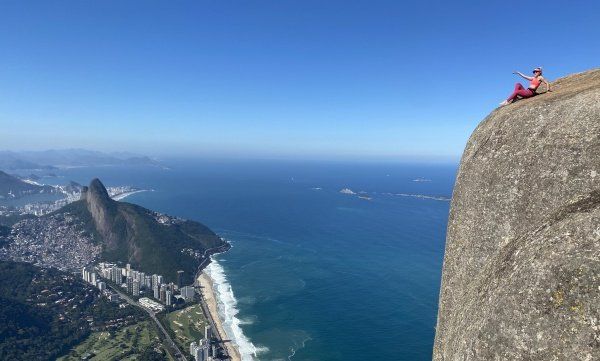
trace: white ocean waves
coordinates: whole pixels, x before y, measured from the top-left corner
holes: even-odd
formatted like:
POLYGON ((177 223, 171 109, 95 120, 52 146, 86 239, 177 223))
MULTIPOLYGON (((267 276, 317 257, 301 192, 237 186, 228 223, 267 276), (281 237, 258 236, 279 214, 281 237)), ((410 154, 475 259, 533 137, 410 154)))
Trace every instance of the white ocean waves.
POLYGON ((242 318, 244 319, 240 319, 240 325, 250 325, 254 324, 255 320, 254 318, 242 318))
POLYGON ((296 344, 292 347, 290 347, 290 353, 287 357, 287 360, 289 361, 293 360, 292 359, 295 355, 297 351, 305 347, 307 342, 311 340, 312 340, 312 338, 308 336, 304 338, 303 338, 299 344, 296 344))
POLYGON ((447 202, 451 201, 451 198, 442 196, 434 196, 419 194, 398 193, 385 193, 383 194, 391 196, 408 197, 417 198, 431 200, 442 201, 447 202))
POLYGON ((145 192, 148 190, 134 190, 136 191, 125 192, 112 197, 113 200, 120 201, 134 194, 141 193, 141 192, 145 192))
POLYGON ((206 267, 205 271, 211 278, 216 295, 219 315, 223 322, 223 327, 228 336, 238 347, 242 361, 253 361, 258 354, 269 351, 267 347, 258 347, 253 344, 243 332, 240 325, 246 324, 248 320, 242 321, 236 315, 240 312, 237 308, 238 302, 234 295, 232 288, 227 279, 223 267, 212 257, 212 262, 206 267))

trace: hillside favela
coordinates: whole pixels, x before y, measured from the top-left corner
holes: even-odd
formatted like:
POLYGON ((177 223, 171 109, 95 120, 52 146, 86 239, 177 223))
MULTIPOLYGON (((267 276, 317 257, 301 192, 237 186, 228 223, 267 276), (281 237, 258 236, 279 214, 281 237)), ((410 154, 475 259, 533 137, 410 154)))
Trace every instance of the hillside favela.
POLYGON ((0 345, 0 361, 564 361, 600 361, 600 52, 599 1, 509 3, 496 1, 223 1, 23 1, 0 1, 0 345))
POLYGON ((234 348, 228 346, 225 332, 217 315, 215 297, 212 285, 202 271, 210 261, 210 255, 228 250, 230 245, 202 224, 170 216, 116 200, 144 190, 123 186, 106 189, 99 179, 94 179, 88 187, 69 181, 68 187, 43 185, 32 179, 13 176, 2 172, 2 199, 8 204, 19 201, 19 205, 2 205, 2 245, 0 256, 5 273, 2 285, 3 295, 11 294, 11 287, 18 287, 17 295, 11 295, 12 302, 4 304, 5 317, 14 311, 24 318, 15 320, 25 333, 9 344, 3 344, 3 356, 19 359, 24 347, 29 359, 57 357, 69 347, 77 346, 61 359, 171 359, 219 360, 239 357, 234 348), (44 195, 60 198, 29 203, 28 199, 44 195))

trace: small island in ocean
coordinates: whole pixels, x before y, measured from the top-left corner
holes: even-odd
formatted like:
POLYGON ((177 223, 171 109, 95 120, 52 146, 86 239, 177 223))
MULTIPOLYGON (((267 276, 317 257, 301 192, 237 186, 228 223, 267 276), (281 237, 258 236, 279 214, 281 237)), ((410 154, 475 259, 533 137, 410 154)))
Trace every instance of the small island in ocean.
POLYGON ((422 177, 418 177, 414 179, 413 178, 412 182, 423 183, 427 183, 432 181, 433 180, 426 178, 422 177))

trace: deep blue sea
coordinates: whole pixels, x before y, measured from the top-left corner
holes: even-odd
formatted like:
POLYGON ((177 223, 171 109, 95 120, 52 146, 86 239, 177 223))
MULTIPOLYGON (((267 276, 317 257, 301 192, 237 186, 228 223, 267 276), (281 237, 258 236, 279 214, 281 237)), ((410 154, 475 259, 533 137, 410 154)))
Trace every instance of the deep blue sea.
POLYGON ((225 278, 218 281, 230 286, 236 301, 226 300, 229 326, 243 332, 242 349, 248 360, 255 350, 257 360, 376 360, 414 361, 431 359, 447 219, 456 165, 443 165, 278 161, 222 161, 172 160, 167 162, 171 169, 106 167, 69 169, 61 172, 59 181, 74 180, 86 185, 93 177, 99 177, 107 186, 128 185, 154 190, 133 195, 125 200, 162 212, 203 222, 232 243, 233 249, 215 258, 225 278))

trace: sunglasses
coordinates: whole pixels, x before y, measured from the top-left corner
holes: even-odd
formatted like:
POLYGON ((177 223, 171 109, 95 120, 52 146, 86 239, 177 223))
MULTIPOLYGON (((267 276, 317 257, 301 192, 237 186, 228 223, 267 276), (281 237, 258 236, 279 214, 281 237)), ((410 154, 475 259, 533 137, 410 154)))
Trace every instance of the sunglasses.
POLYGON ((538 70, 534 70, 533 73, 539 73, 542 71, 538 70))

